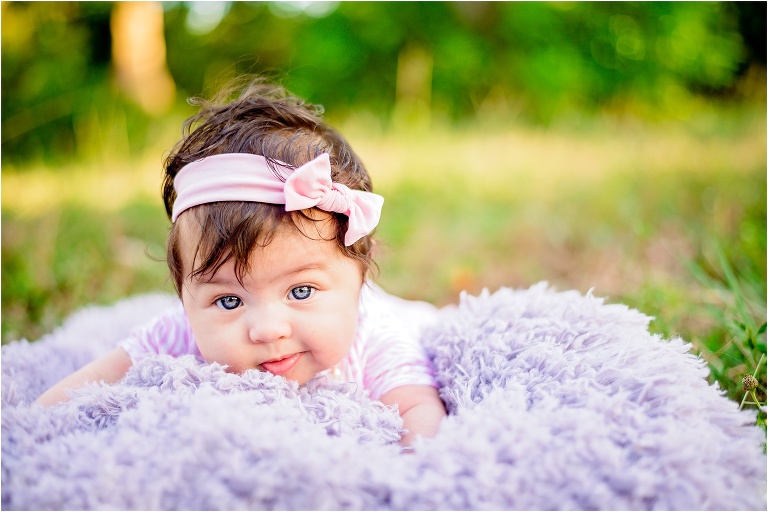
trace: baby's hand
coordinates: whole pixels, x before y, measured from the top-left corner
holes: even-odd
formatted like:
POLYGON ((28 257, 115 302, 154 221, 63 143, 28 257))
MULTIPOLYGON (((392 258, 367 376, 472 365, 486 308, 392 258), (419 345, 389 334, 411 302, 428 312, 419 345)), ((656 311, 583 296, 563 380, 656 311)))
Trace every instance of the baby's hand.
POLYGON ((446 417, 446 411, 444 405, 440 399, 436 388, 426 385, 408 385, 398 387, 384 394, 379 400, 388 405, 397 405, 405 427, 408 432, 402 437, 400 444, 409 448, 418 436, 432 437, 438 432, 441 421, 446 417))

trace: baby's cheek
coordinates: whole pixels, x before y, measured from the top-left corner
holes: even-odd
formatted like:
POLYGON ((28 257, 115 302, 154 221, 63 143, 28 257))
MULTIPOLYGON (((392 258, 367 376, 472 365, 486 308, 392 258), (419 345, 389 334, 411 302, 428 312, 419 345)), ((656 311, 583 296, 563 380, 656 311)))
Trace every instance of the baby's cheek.
POLYGON ((232 351, 220 346, 215 349, 206 351, 200 350, 207 363, 216 363, 227 366, 226 371, 230 373, 241 373, 246 370, 252 368, 247 366, 246 362, 240 357, 232 351))
MULTIPOLYGON (((198 329, 198 331, 194 332, 196 341, 201 354, 206 362, 224 364, 234 367, 234 363, 236 359, 232 353, 229 346, 212 336, 212 333, 205 329, 198 329)), ((236 371, 229 367, 228 371, 236 371)))
POLYGON ((351 348, 354 343, 356 334, 356 324, 351 326, 346 329, 339 335, 336 350, 337 348, 337 358, 342 359, 348 354, 351 348))

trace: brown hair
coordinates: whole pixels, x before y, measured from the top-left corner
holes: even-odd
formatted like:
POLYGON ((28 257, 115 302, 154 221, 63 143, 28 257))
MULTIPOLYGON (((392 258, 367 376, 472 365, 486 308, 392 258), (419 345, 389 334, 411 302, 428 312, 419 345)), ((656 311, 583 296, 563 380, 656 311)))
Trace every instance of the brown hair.
MULTIPOLYGON (((332 170, 332 180, 357 190, 372 191, 371 180, 362 162, 344 138, 321 120, 322 107, 310 104, 290 95, 283 87, 265 84, 261 79, 248 79, 243 86, 243 79, 229 86, 211 101, 195 98, 189 100, 200 107, 199 113, 184 122, 182 138, 165 161, 162 193, 166 211, 170 218, 176 195, 173 185, 175 176, 184 166, 201 158, 224 153, 250 153, 263 156, 272 164, 279 161, 295 168, 324 153, 329 153, 332 170)), ((226 261, 234 259, 236 276, 240 281, 249 270, 249 255, 256 246, 265 246, 270 243, 277 228, 286 221, 298 229, 297 215, 316 223, 315 217, 304 212, 286 212, 284 206, 253 202, 218 202, 196 206, 187 211, 186 215, 193 215, 199 227, 200 236, 188 275, 198 277, 215 274, 226 261)), ((349 218, 334 212, 330 221, 335 223, 335 240, 342 254, 359 262, 364 277, 371 269, 373 240, 369 234, 348 247, 343 244, 349 218)), ((184 275, 180 246, 180 230, 177 222, 171 229, 167 244, 167 261, 176 290, 180 296, 184 275)))

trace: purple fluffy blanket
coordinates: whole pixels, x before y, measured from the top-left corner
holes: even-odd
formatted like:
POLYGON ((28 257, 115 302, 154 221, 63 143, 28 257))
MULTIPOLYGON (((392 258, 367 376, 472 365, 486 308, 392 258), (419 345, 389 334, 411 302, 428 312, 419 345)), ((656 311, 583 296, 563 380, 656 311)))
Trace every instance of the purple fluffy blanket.
POLYGON ((218 364, 200 364, 190 357, 149 359, 136 366, 116 385, 91 385, 79 391, 70 403, 47 409, 28 405, 48 386, 111 348, 129 329, 172 303, 172 298, 156 295, 136 297, 109 307, 89 307, 75 314, 58 330, 35 343, 13 342, 2 349, 2 505, 4 509, 715 509, 766 509, 766 461, 762 447, 764 437, 752 412, 742 411, 706 381, 707 367, 681 339, 663 340, 647 332, 649 318, 622 305, 609 305, 587 293, 556 292, 541 283, 527 290, 504 289, 476 297, 462 296, 459 306, 442 309, 440 320, 422 339, 436 367, 442 397, 450 413, 437 437, 419 442, 414 453, 401 454, 396 444, 402 424, 397 413, 346 385, 317 378, 300 387, 268 373, 227 374, 218 364))

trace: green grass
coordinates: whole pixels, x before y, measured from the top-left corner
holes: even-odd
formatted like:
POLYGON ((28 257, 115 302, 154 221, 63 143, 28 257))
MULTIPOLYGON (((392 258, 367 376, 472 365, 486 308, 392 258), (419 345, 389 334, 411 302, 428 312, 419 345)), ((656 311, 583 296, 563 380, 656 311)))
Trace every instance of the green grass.
POLYGON ((82 206, 69 204, 33 217, 20 215, 4 208, 2 214, 2 325, 3 341, 24 337, 33 340, 50 331, 74 310, 88 303, 110 303, 131 294, 149 290, 173 290, 167 279, 167 271, 164 261, 164 239, 166 231, 163 211, 157 201, 139 200, 113 213, 95 211, 82 206))
MULTIPOLYGON (((766 348, 766 159, 764 115, 729 120, 720 131, 717 123, 662 126, 597 127, 579 132, 480 128, 371 134, 353 120, 341 127, 368 165, 378 191, 386 197, 384 216, 378 231, 380 284, 393 293, 442 305, 455 302, 461 290, 478 293, 482 288, 527 287, 543 279, 559 289, 576 289, 630 305, 653 317, 650 330, 668 337, 679 336, 693 344, 711 366, 712 377, 735 401, 742 401, 741 378, 754 370, 766 348)), ((65 172, 35 169, 4 172, 2 226, 2 342, 20 338, 38 339, 78 308, 89 303, 107 303, 148 290, 172 291, 162 259, 168 224, 158 197, 150 195, 159 185, 156 155, 139 164, 118 166, 111 174, 93 170, 94 164, 80 164, 65 172)), ((765 364, 757 370, 759 399, 765 401, 765 364)))

